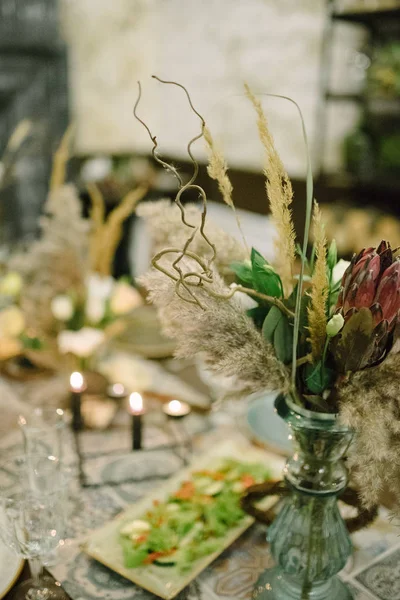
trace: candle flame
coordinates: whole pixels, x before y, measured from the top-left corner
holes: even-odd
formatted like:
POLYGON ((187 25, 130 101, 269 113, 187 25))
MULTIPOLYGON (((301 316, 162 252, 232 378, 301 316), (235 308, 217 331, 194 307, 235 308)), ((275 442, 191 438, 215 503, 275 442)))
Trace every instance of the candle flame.
POLYGON ((132 413, 141 413, 143 410, 143 401, 142 397, 139 393, 135 392, 130 395, 129 402, 130 408, 132 413))
POLYGON ((84 386, 84 379, 82 374, 78 372, 73 372, 70 377, 70 384, 73 391, 77 391, 78 392, 83 390, 84 386))
POLYGON ((178 413, 181 411, 182 407, 182 405, 180 401, 175 399, 176 400, 171 400, 168 405, 168 407, 171 413, 178 413))

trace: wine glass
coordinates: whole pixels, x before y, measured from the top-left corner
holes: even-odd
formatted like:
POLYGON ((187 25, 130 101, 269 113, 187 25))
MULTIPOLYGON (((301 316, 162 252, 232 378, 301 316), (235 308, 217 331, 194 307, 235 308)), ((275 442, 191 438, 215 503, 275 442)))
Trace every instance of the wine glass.
POLYGON ((65 509, 65 493, 63 487, 58 485, 61 477, 57 458, 32 455, 28 458, 15 458, 0 467, 0 536, 8 547, 12 549, 20 556, 28 560, 32 578, 17 586, 16 591, 18 595, 22 593, 27 600, 64 600, 68 598, 58 583, 49 578, 43 577, 43 559, 55 552, 64 535, 65 523, 64 513, 65 509))
POLYGON ((65 429, 64 411, 62 409, 49 407, 35 407, 28 413, 19 416, 18 423, 22 431, 24 442, 24 451, 27 456, 34 454, 40 454, 44 456, 52 456, 58 459, 60 465, 63 455, 63 440, 65 429))

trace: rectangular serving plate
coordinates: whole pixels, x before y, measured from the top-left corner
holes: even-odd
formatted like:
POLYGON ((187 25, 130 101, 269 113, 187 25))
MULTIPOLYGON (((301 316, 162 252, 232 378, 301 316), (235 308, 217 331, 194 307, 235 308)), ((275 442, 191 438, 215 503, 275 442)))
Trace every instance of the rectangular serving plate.
MULTIPOLYGON (((284 462, 282 458, 254 447, 240 439, 240 441, 230 440, 215 446, 213 450, 195 459, 189 466, 178 473, 152 493, 122 512, 114 519, 101 528, 91 533, 87 540, 81 545, 81 549, 87 554, 115 572, 148 591, 166 600, 171 600, 181 591, 242 534, 253 524, 254 520, 251 516, 246 516, 237 527, 231 529, 221 540, 221 547, 215 552, 194 562, 193 568, 183 574, 175 567, 162 567, 155 565, 148 565, 131 569, 125 569, 122 550, 118 540, 120 527, 123 521, 138 519, 145 513, 152 508, 154 500, 163 501, 180 487, 181 482, 187 480, 191 473, 196 470, 209 469, 215 468, 217 461, 226 458, 233 458, 245 462, 261 462, 271 471, 272 480, 280 478, 284 462)), ((263 507, 268 509, 276 502, 276 498, 272 497, 263 502, 263 507)))

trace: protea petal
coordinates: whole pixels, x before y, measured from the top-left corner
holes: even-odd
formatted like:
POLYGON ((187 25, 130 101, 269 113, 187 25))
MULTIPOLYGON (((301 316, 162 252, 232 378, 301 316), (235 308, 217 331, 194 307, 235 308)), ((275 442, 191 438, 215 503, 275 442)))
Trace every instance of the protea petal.
POLYGON ((354 307, 352 307, 346 312, 344 318, 346 323, 356 312, 357 314, 357 309, 354 307))
POLYGON ((381 267, 380 268, 380 276, 382 276, 386 269, 392 264, 393 260, 393 253, 390 247, 390 245, 380 256, 381 267))
POLYGON ((348 292, 345 297, 343 307, 344 313, 346 314, 350 308, 355 307, 355 303, 358 290, 358 286, 356 283, 352 284, 348 292))
POLYGON ((371 251, 372 252, 364 251, 364 252, 363 256, 357 261, 352 271, 352 274, 353 282, 359 272, 365 265, 367 263, 371 260, 370 259, 374 257, 376 253, 375 253, 374 249, 367 249, 371 251))
POLYGON ((352 272, 354 267, 356 263, 356 259, 357 259, 356 255, 353 255, 350 264, 347 268, 343 275, 341 284, 343 292, 343 296, 347 295, 348 289, 349 287, 353 277, 353 273, 352 272))
POLYGON ((382 241, 377 248, 365 248, 357 255, 353 256, 352 260, 342 279, 342 284, 336 308, 337 312, 341 313, 345 321, 345 325, 336 343, 332 345, 333 357, 343 369, 356 370, 375 364, 383 359, 392 346, 395 328, 400 328, 400 257, 395 256, 388 241, 382 241), (357 348, 351 340, 352 335, 357 337, 357 348), (350 343, 351 349, 347 347, 350 343))
POLYGON ((355 296, 354 305, 357 308, 366 307, 370 307, 374 299, 375 293, 375 284, 373 272, 371 269, 365 276, 362 282, 359 286, 355 296))
POLYGON ((371 273, 372 271, 372 277, 375 282, 378 278, 381 272, 381 266, 382 260, 380 256, 376 255, 371 258, 371 259, 368 265, 368 268, 371 273))
MULTIPOLYGON (((398 300, 397 290, 398 290, 400 279, 400 274, 397 272, 393 272, 388 276, 383 277, 379 286, 374 300, 381 305, 384 318, 388 320, 389 322, 392 321, 398 310, 397 304, 398 300)), ((392 268, 390 267, 386 272, 392 268)))
POLYGON ((388 277, 395 274, 400 275, 400 261, 396 259, 393 263, 386 268, 382 275, 382 280, 384 277, 388 277))
POLYGON ((375 303, 371 305, 370 310, 372 314, 374 322, 377 326, 383 319, 383 313, 382 308, 379 303, 375 303))
POLYGON ((339 293, 337 302, 336 307, 336 309, 341 308, 343 305, 343 289, 342 287, 339 293))
POLYGON ((390 244, 384 240, 382 240, 376 250, 379 255, 386 251, 388 249, 390 249, 390 244))

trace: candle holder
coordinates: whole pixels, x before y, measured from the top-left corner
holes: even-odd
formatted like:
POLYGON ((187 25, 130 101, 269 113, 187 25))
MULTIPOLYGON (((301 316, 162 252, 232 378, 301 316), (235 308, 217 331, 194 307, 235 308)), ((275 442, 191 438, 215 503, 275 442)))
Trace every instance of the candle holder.
POLYGON ((70 378, 71 398, 72 426, 73 431, 80 431, 84 425, 81 412, 81 397, 82 393, 86 390, 86 383, 84 378, 82 374, 78 372, 73 372, 70 378))
POLYGON ((182 422, 183 419, 191 413, 191 406, 185 402, 174 399, 169 402, 162 405, 162 410, 167 417, 168 418, 169 428, 173 438, 177 444, 178 454, 184 464, 188 464, 188 458, 187 453, 191 454, 192 448, 192 442, 182 422))
POLYGON ((122 400, 128 396, 128 393, 124 385, 121 383, 116 382, 108 386, 106 391, 109 398, 115 400, 122 400))
POLYGON ((184 402, 174 399, 167 403, 162 405, 162 409, 164 413, 168 418, 173 419, 181 419, 190 414, 191 410, 190 405, 184 402))
POLYGON ((132 450, 142 450, 142 418, 145 413, 145 411, 142 397, 139 393, 135 392, 130 395, 129 400, 129 411, 132 417, 132 450))

